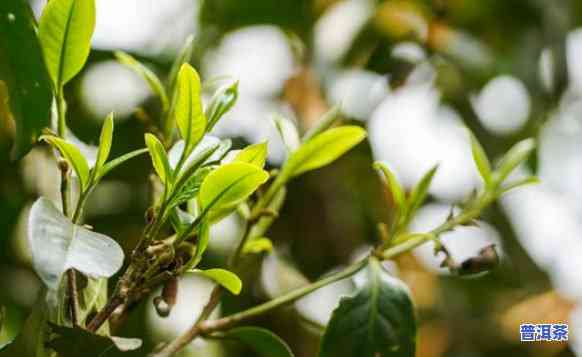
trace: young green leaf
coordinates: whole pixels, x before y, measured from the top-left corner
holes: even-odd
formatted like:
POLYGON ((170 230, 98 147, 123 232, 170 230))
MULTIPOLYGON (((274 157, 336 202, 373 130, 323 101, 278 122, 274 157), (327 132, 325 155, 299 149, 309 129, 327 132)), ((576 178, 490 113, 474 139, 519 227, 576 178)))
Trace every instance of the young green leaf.
POLYGON ((149 151, 152 161, 155 170, 162 182, 166 185, 171 186, 172 182, 172 170, 169 163, 167 154, 162 143, 153 135, 153 134, 145 133, 145 141, 149 151))
POLYGON ((186 39, 180 51, 173 64, 168 77, 168 88, 170 89, 169 93, 174 93, 174 89, 176 84, 179 71, 183 64, 188 63, 191 59, 194 46, 194 35, 189 35, 186 39))
POLYGON ((187 265, 188 270, 197 266, 202 259, 202 257, 206 249, 207 249, 210 237, 210 232, 209 230, 210 226, 207 220, 203 219, 200 223, 197 228, 197 232, 198 238, 196 246, 196 250, 194 256, 187 265))
POLYGON ((208 119, 208 126, 207 131, 210 131, 222 117, 225 114, 233 107, 236 102, 238 98, 238 80, 232 84, 224 87, 218 90, 215 94, 211 100, 209 105, 206 111, 206 116, 208 119))
POLYGON ((113 113, 110 113, 105 120, 103 124, 101 132, 100 141, 96 162, 94 168, 95 172, 99 172, 107 160, 109 156, 111 148, 112 143, 113 131, 114 128, 113 113))
POLYGON ((535 148, 535 144, 534 140, 530 138, 530 139, 523 140, 514 145, 511 149, 507 152, 499 163, 498 168, 496 172, 495 179, 496 183, 500 183, 504 181, 509 175, 520 163, 524 162, 535 148))
POLYGON ((38 33, 43 50, 46 65, 50 76, 57 91, 80 71, 86 62, 90 49, 91 39, 95 25, 95 5, 94 0, 50 0, 43 11, 40 20, 38 33))
POLYGON ((431 184, 433 178, 438 168, 438 165, 436 165, 428 171, 421 179, 412 190, 410 196, 408 200, 406 216, 408 221, 412 218, 412 216, 416 211, 424 202, 431 184))
POLYGON ((273 121, 276 129, 288 152, 292 152, 298 149, 301 143, 299 136, 298 130, 295 124, 288 118, 276 113, 273 117, 273 121))
POLYGON ((326 131, 338 123, 341 119, 341 105, 335 105, 330 109, 320 118, 318 122, 305 133, 302 139, 303 142, 307 142, 316 136, 326 131))
POLYGON ((483 148, 477 139, 474 134, 469 131, 471 142, 471 146, 473 159, 481 176, 487 186, 491 181, 491 165, 489 160, 483 148))
POLYGON ((203 270, 195 269, 190 272, 202 275, 214 281, 228 290, 235 295, 239 294, 242 288, 242 282, 239 277, 235 274, 227 270, 221 269, 211 269, 203 270))
POLYGON ((116 273, 122 266, 124 255, 123 251, 117 242, 106 236, 89 230, 81 226, 75 225, 56 208, 50 200, 41 197, 33 205, 31 209, 28 224, 28 240, 32 256, 33 267, 41 279, 49 289, 53 290, 57 289, 63 273, 69 268, 73 268, 91 277, 109 277, 116 273))
POLYGON ((304 143, 298 150, 293 153, 284 165, 280 174, 286 178, 290 178, 305 172, 319 168, 332 162, 359 143, 365 138, 366 134, 362 128, 355 126, 345 126, 331 129, 330 129, 314 137, 310 140, 304 143))
POLYGON ((48 143, 59 151, 61 154, 69 163, 73 168, 79 179, 82 191, 88 188, 89 180, 89 167, 87 161, 78 148, 72 144, 58 137, 45 135, 40 138, 48 143))
POLYGON ((386 179, 386 183, 393 197, 395 205, 401 210, 404 209, 405 201, 406 199, 404 190, 394 174, 387 166, 380 162, 374 162, 374 168, 381 171, 386 179))
POLYGON ((323 337, 319 357, 415 357, 416 324, 413 306, 408 289, 402 282, 385 272, 378 261, 371 259, 367 269, 367 281, 357 292, 355 296, 342 298, 339 305, 334 311, 323 337))
POLYGON ((243 248, 243 254, 256 254, 264 252, 269 252, 273 249, 273 245, 270 239, 264 237, 255 238, 247 241, 243 248))
POLYGON ((235 339, 249 346, 254 350, 258 357, 293 357, 293 353, 287 344, 280 338, 268 330, 263 328, 253 327, 239 327, 230 330, 220 336, 227 339, 235 339))
POLYGON ((530 176, 524 178, 508 184, 501 189, 502 194, 510 191, 516 188, 522 187, 528 185, 539 184, 540 182, 539 178, 534 176, 530 176))
POLYGON ((148 152, 148 148, 141 148, 143 149, 138 149, 131 152, 127 153, 108 162, 102 167, 99 174, 99 178, 105 175, 118 166, 131 159, 147 152, 148 152))
POLYGON ((261 143, 250 145, 245 148, 239 152, 237 156, 234 158, 233 162, 245 162, 256 166, 260 168, 263 168, 265 164, 267 155, 267 141, 261 143))
POLYGON ((176 122, 180 133, 186 144, 186 154, 189 154, 194 147, 202 138, 206 129, 206 118, 202 110, 201 91, 201 85, 199 76, 195 69, 188 64, 183 64, 179 72, 178 77, 176 91, 176 105, 175 112, 176 122))
POLYGON ((232 207, 244 200, 249 196, 261 185, 266 182, 269 176, 267 172, 251 164, 239 162, 222 165, 206 177, 201 186, 199 196, 199 203, 203 210, 213 209, 218 210, 222 208, 232 207))
POLYGON ((115 51, 114 55, 119 62, 132 70, 145 80, 150 88, 160 99, 162 105, 162 109, 165 113, 169 108, 169 101, 164 87, 157 75, 152 71, 133 57, 125 52, 119 51, 115 51))
POLYGON ((16 136, 12 154, 13 159, 20 159, 29 151, 43 129, 50 126, 50 118, 52 98, 51 84, 43 58, 41 46, 36 34, 35 21, 28 2, 20 0, 1 0, 0 5, 0 111, 0 117, 12 116, 16 127, 16 136), (9 103, 9 107, 4 106, 9 103))

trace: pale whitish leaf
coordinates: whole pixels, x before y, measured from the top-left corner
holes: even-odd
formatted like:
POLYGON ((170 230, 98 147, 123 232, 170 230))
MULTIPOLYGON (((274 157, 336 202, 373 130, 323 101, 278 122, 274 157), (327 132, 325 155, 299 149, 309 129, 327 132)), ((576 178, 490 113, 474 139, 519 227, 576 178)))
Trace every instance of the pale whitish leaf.
POLYGON ((61 154, 73 168, 79 178, 82 190, 87 189, 89 181, 89 166, 85 158, 77 147, 56 136, 42 136, 41 139, 49 143, 50 145, 59 150, 61 154))
POLYGON ((203 182, 200 189, 199 198, 200 205, 205 211, 211 208, 217 210, 223 208, 234 206, 242 201, 252 194, 259 186, 266 182, 269 176, 267 172, 251 164, 238 162, 223 165, 219 167, 207 176, 203 182))
POLYGON ((95 278, 112 276, 121 268, 124 257, 123 251, 117 242, 107 236, 89 230, 81 226, 75 225, 68 219, 54 206, 50 200, 40 197, 31 208, 28 224, 28 238, 34 269, 49 289, 57 289, 63 272, 70 268, 74 268, 84 274, 95 278))
POLYGON ((38 32, 48 72, 57 91, 80 71, 87 59, 90 50, 91 38, 95 25, 95 5, 94 0, 51 0, 46 4, 40 19, 38 32))
POLYGON ((152 134, 146 133, 145 136, 145 141, 152 160, 153 167, 163 183, 168 186, 171 186, 172 182, 172 170, 169 163, 168 159, 167 154, 162 143, 152 134))
POLYGON ((214 281, 228 290, 235 295, 239 294, 242 288, 242 282, 239 277, 235 274, 229 271, 224 269, 211 269, 203 270, 195 269, 190 271, 196 274, 202 275, 214 281))
POLYGON ((319 357, 414 357, 416 346, 416 325, 414 309, 408 288, 402 282, 385 272, 378 261, 371 260, 367 269, 367 282, 352 296, 342 298, 339 305, 334 311, 321 342, 319 357))
POLYGON ((112 144, 113 133, 114 125, 113 117, 113 113, 108 115, 103 124, 100 137, 100 142, 95 165, 95 171, 98 172, 108 159, 110 152, 112 144))
POLYGON ((473 159, 478 170, 482 178, 487 186, 491 181, 491 165, 489 160, 483 148, 477 139, 474 134, 469 131, 469 135, 471 140, 471 146, 473 159))
POLYGON ((256 166, 261 168, 265 165, 267 154, 267 142, 264 142, 256 144, 250 145, 245 148, 239 152, 233 160, 233 162, 245 162, 256 166))
POLYGON ((286 178, 290 178, 305 172, 319 168, 332 162, 359 143, 365 138, 366 134, 362 128, 355 126, 345 126, 331 129, 330 129, 314 137, 300 146, 289 158, 284 165, 280 175, 286 178))
POLYGON ((288 152, 292 152, 296 150, 300 145, 301 141, 299 135, 296 125, 289 119, 279 114, 275 114, 273 117, 273 121, 281 139, 286 147, 288 152))
POLYGON ((287 344, 280 338, 268 330, 256 327, 239 327, 230 330, 220 336, 224 338, 235 339, 251 347, 259 357, 293 357, 293 353, 287 344))
POLYGON ((125 65, 136 73, 145 80, 150 88, 160 99, 162 104, 162 108, 165 113, 169 108, 169 102, 167 94, 165 89, 157 75, 152 71, 133 57, 130 55, 121 51, 116 51, 114 54, 117 59, 121 64, 125 65))
POLYGON ((203 136, 206 128, 206 118, 202 110, 201 89, 201 85, 199 75, 193 67, 185 63, 179 71, 176 89, 176 104, 174 113, 179 131, 186 144, 186 154, 188 154, 203 136))

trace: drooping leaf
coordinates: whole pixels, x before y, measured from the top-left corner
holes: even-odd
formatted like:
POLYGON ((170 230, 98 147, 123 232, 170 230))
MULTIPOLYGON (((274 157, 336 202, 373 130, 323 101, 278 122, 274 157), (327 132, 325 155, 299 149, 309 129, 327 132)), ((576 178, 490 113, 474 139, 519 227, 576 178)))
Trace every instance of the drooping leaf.
POLYGON ((220 336, 223 338, 235 339, 251 347, 259 357, 292 357, 294 356, 288 345, 280 338, 268 330, 263 328, 253 327, 239 327, 230 330, 220 336))
POLYGON ((90 49, 91 39, 95 25, 95 5, 94 0, 51 0, 47 4, 42 13, 39 24, 39 36, 48 72, 57 91, 80 71, 86 62, 90 49))
POLYGON ((206 116, 208 120, 208 124, 207 131, 210 131, 222 117, 225 114, 233 107, 236 102, 238 98, 238 81, 230 85, 222 88, 217 91, 211 100, 209 105, 206 111, 206 116))
POLYGON ((142 346, 142 340, 137 338, 126 338, 111 336, 104 336, 91 333, 83 329, 77 328, 73 328, 51 324, 50 327, 52 333, 56 335, 47 344, 58 353, 59 357, 76 357, 99 356, 103 355, 108 351, 114 348, 122 352, 137 350, 142 346))
POLYGON ((9 109, 4 114, 13 118, 16 126, 16 138, 12 153, 13 159, 19 159, 25 155, 36 141, 43 128, 50 126, 50 113, 52 100, 51 83, 42 56, 42 51, 36 33, 31 9, 26 0, 1 0, 0 5, 0 101, 4 102, 6 94, 9 99, 9 109), (7 93, 2 89, 7 89, 7 93))
POLYGON ((308 130, 305 134, 302 139, 303 142, 307 142, 316 136, 326 131, 335 125, 340 122, 341 116, 341 105, 335 105, 327 111, 315 124, 315 125, 308 130))
POLYGON ((173 176, 171 167, 169 163, 167 154, 163 145, 153 134, 145 133, 145 142, 152 160, 153 167, 163 183, 166 185, 171 186, 173 176))
POLYGON ((504 155, 502 159, 497 166, 498 168, 495 174, 495 179, 497 183, 503 182, 509 175, 520 163, 524 162, 535 149, 535 141, 531 138, 520 141, 516 144, 504 155))
POLYGON ((267 141, 261 143, 250 145, 240 151, 234 159, 233 162, 245 162, 256 166, 261 168, 265 165, 267 154, 267 141))
POLYGON ((28 240, 32 256, 33 267, 41 279, 49 289, 56 290, 62 275, 68 268, 74 268, 84 274, 95 278, 112 276, 121 268, 124 257, 123 251, 117 242, 107 236, 89 230, 81 226, 75 225, 58 210, 49 199, 41 197, 33 205, 31 209, 28 224, 28 240))
POLYGON ((374 168, 381 171, 386 179, 386 183, 393 197, 395 205, 401 210, 404 208, 405 200, 406 199, 404 190, 394 174, 387 166, 379 162, 374 163, 374 168))
POLYGON ((211 269, 203 270, 195 269, 190 272, 202 275, 214 281, 228 290, 235 295, 239 294, 242 288, 242 282, 239 277, 235 274, 227 270, 226 269, 215 269, 211 269))
POLYGON ((289 178, 296 176, 302 173, 322 167, 332 162, 363 140, 366 135, 365 131, 361 128, 356 126, 345 126, 331 129, 330 129, 314 137, 310 140, 306 142, 297 150, 292 154, 284 165, 280 174, 284 177, 289 178))
POLYGON ((342 298, 339 305, 334 311, 323 337, 319 357, 415 357, 416 324, 413 306, 408 289, 402 282, 385 272, 378 261, 371 259, 367 269, 367 281, 357 292, 354 296, 342 298))
POLYGON ((109 172, 114 169, 118 166, 131 159, 145 153, 149 151, 146 147, 141 149, 138 149, 125 154, 118 157, 108 162, 102 167, 99 177, 101 177, 105 175, 109 172))
POLYGON ((273 121, 276 129, 288 152, 292 152, 299 148, 301 141, 299 137, 298 129, 294 123, 290 119, 278 114, 273 115, 273 121))
POLYGON ((73 168, 79 179, 81 185, 81 189, 83 190, 87 189, 89 182, 89 166, 85 158, 77 147, 70 143, 58 137, 45 135, 40 138, 45 141, 58 150, 61 154, 73 168))
POLYGON ((473 133, 469 132, 470 137, 471 141, 471 146, 473 159, 478 170, 480 174, 486 185, 488 185, 491 181, 491 165, 489 160, 483 148, 473 133))
POLYGON ((253 165, 246 163, 238 162, 223 165, 216 169, 205 178, 200 189, 199 198, 200 206, 205 210, 210 209, 217 210, 222 208, 234 206, 245 199, 267 180, 269 176, 267 172, 253 165))
POLYGON ((271 240, 265 237, 261 237, 253 239, 247 241, 243 248, 243 254, 256 254, 264 252, 269 252, 273 249, 273 245, 271 240))
POLYGON ((156 74, 129 54, 121 51, 115 51, 114 55, 119 62, 132 70, 145 80, 152 91, 155 94, 159 97, 162 105, 162 109, 165 113, 169 108, 169 100, 165 88, 156 74))
POLYGON ((113 117, 113 113, 110 113, 105 120, 103 124, 100 137, 100 142, 96 162, 94 168, 95 172, 99 172, 107 160, 109 156, 112 144, 113 133, 114 125, 113 117))
POLYGON ((186 154, 188 154, 204 135, 206 127, 206 118, 202 109, 201 90, 201 85, 199 76, 195 69, 188 64, 183 64, 179 72, 178 77, 176 91, 176 104, 175 113, 176 121, 181 137, 185 140, 186 154))

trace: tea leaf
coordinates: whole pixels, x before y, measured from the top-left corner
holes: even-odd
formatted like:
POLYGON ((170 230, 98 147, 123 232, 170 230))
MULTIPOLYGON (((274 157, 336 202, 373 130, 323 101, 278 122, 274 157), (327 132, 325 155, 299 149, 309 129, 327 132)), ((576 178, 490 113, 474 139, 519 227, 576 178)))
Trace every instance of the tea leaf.
POLYGON ((348 357, 415 357, 416 325, 413 306, 408 289, 401 281, 391 276, 385 272, 378 261, 372 259, 368 265, 367 274, 368 279, 365 285, 360 288, 354 296, 342 298, 339 305, 334 311, 323 337, 319 357, 341 356, 348 357))
POLYGON ((220 336, 223 338, 231 339, 235 339, 251 347, 259 357, 293 357, 293 353, 287 344, 280 338, 268 330, 256 327, 239 327, 230 330, 220 336))
POLYGON ((108 158, 110 153, 112 142, 113 130, 114 128, 113 113, 110 113, 105 120, 103 124, 101 132, 100 141, 96 162, 94 168, 95 172, 99 172, 102 166, 104 165, 108 158))
POLYGON ((62 275, 68 268, 73 268, 91 277, 109 277, 116 273, 122 266, 124 255, 123 251, 117 242, 107 236, 89 230, 81 226, 75 225, 59 211, 48 199, 41 197, 33 205, 31 209, 28 224, 28 240, 31 251, 34 269, 48 288, 53 290, 57 289, 62 275))
POLYGON ((69 163, 73 168, 78 177, 83 191, 88 188, 89 180, 89 167, 87 161, 78 148, 72 144, 56 136, 42 136, 41 139, 49 143, 50 145, 59 150, 61 154, 69 163))
POLYGON ((16 126, 16 136, 12 154, 13 159, 20 159, 28 152, 39 136, 43 128, 50 126, 50 115, 52 100, 51 84, 42 55, 42 50, 35 29, 35 21, 27 1, 23 0, 1 0, 0 5, 0 57, 0 107, 9 102, 8 110, 0 110, 0 117, 6 115, 13 118, 16 126))
POLYGON ((202 110, 201 91, 201 85, 199 76, 195 69, 188 64, 183 64, 178 74, 176 100, 176 108, 175 110, 176 122, 182 138, 185 140, 186 154, 188 154, 203 136, 206 128, 206 118, 202 110))
POLYGON ((535 149, 535 144, 534 140, 530 138, 530 139, 523 140, 514 145, 511 149, 507 152, 499 163, 498 168, 496 172, 495 179, 496 183, 500 183, 504 181, 515 168, 521 163, 525 161, 528 157, 535 149))
POLYGON ((202 275, 214 281, 228 290, 233 294, 238 295, 242 288, 242 282, 239 277, 235 274, 227 270, 221 269, 211 269, 203 270, 195 269, 190 272, 202 275))
POLYGON ((269 252, 273 249, 273 245, 270 239, 264 237, 255 238, 247 241, 243 248, 243 254, 256 254, 264 252, 269 252))
POLYGON ((169 101, 164 87, 157 75, 152 71, 133 57, 125 52, 119 51, 115 51, 114 55, 121 64, 125 65, 136 73, 145 80, 152 91, 161 99, 162 109, 165 113, 169 108, 169 101))
POLYGON ((265 165, 267 154, 267 142, 264 142, 256 144, 250 145, 245 148, 241 151, 238 154, 234 159, 233 162, 246 162, 261 168, 265 165))
POLYGON ((145 135, 145 139, 152 161, 155 170, 158 175, 163 183, 167 186, 171 186, 172 182, 172 170, 169 163, 167 154, 162 143, 152 134, 146 133, 145 135))
POLYGON ((285 177, 293 177, 305 172, 319 168, 332 162, 359 143, 365 138, 366 134, 362 128, 355 126, 345 126, 331 129, 330 129, 314 137, 310 140, 306 142, 296 151, 292 154, 284 165, 282 169, 281 175, 285 177))
POLYGON ((118 157, 105 164, 102 168, 99 174, 99 178, 105 175, 112 170, 118 166, 131 159, 144 153, 148 152, 148 148, 141 148, 143 149, 138 149, 118 157))
POLYGON ((206 116, 208 119, 208 126, 207 131, 210 131, 222 117, 225 114, 233 107, 236 102, 238 98, 238 81, 230 85, 222 88, 217 91, 211 100, 207 110, 206 111, 206 116))
POLYGON ((412 190, 408 201, 406 214, 408 222, 412 217, 412 216, 416 211, 424 202, 431 184, 433 178, 438 168, 438 165, 436 165, 427 172, 415 186, 412 190))
POLYGON ((491 181, 491 165, 489 160, 483 148, 476 138, 473 133, 469 132, 470 137, 471 141, 471 146, 473 159, 476 165, 478 170, 486 185, 489 185, 491 181))
POLYGON ((302 139, 303 142, 307 142, 316 136, 326 131, 336 124, 340 121, 341 107, 340 105, 336 105, 331 108, 316 122, 314 126, 309 129, 304 135, 302 139))
POLYGON ((300 145, 301 141, 299 137, 298 129, 294 123, 290 119, 279 114, 275 114, 273 117, 273 121, 276 128, 280 137, 284 144, 288 152, 292 152, 298 149, 300 145))
POLYGON ((374 168, 381 171, 386 179, 386 183, 393 197, 395 205, 401 210, 405 209, 404 208, 406 199, 404 190, 397 179, 393 172, 385 165, 379 162, 374 163, 374 168))
POLYGON ((261 185, 266 182, 269 176, 267 172, 251 164, 238 162, 222 165, 206 177, 201 186, 199 196, 200 207, 205 210, 211 209, 216 210, 223 208, 232 207, 244 200, 256 190, 261 185))
POLYGON ((104 336, 92 333, 79 328, 73 328, 51 324, 50 325, 51 332, 56 335, 47 344, 58 353, 59 357, 85 357, 91 355, 99 356, 103 355, 114 347, 119 351, 123 352, 137 350, 142 346, 142 340, 137 338, 126 338, 111 336, 104 336))
POLYGON ((48 72, 57 91, 80 71, 84 65, 89 55, 91 39, 95 25, 95 5, 94 0, 50 0, 44 9, 40 19, 38 31, 48 72))

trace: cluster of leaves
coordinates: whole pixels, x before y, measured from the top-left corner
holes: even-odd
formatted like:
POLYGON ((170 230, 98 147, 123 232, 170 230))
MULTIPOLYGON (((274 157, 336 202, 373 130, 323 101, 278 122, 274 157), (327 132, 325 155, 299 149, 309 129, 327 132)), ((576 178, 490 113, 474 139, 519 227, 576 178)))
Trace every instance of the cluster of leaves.
MULTIPOLYGON (((34 26, 20 0, 9 0, 0 4, 18 15, 18 29, 29 36, 44 64, 36 80, 48 80, 48 95, 56 104, 57 133, 47 130, 48 120, 40 127, 27 127, 26 119, 19 120, 19 132, 36 138, 42 128, 49 133, 40 137, 59 153, 59 167, 62 173, 62 212, 47 198, 40 197, 31 209, 28 232, 34 267, 46 287, 47 292, 16 341, 1 351, 0 356, 49 356, 54 352, 67 357, 104 351, 114 346, 121 351, 140 347, 140 341, 111 337, 107 321, 116 307, 125 310, 160 285, 164 286, 162 296, 155 300, 159 315, 166 315, 176 301, 172 294, 178 275, 198 274, 216 282, 218 291, 223 288, 238 295, 244 286, 234 272, 241 255, 273 250, 273 244, 265 235, 284 202, 288 182, 297 176, 330 164, 363 140, 366 132, 358 126, 339 125, 339 108, 334 107, 302 137, 292 121, 277 115, 274 122, 288 151, 286 160, 278 171, 266 172, 267 142, 259 143, 233 151, 231 141, 211 136, 212 127, 234 106, 238 96, 238 83, 219 88, 205 108, 202 99, 202 82, 196 70, 189 63, 193 39, 188 39, 165 82, 129 54, 117 51, 116 58, 141 76, 160 100, 163 115, 152 132, 145 134, 145 147, 109 161, 114 129, 113 113, 104 120, 96 161, 92 164, 68 137, 63 87, 83 68, 88 56, 95 19, 95 0, 51 0, 44 9, 36 35, 34 26), (80 225, 84 203, 104 176, 128 160, 148 151, 157 178, 153 188, 155 199, 146 215, 147 220, 142 237, 128 260, 115 240, 80 225), (248 227, 227 267, 199 269, 210 239, 210 225, 232 213, 240 214, 248 227), (78 182, 79 192, 74 211, 68 211, 71 182, 71 167, 78 182), (120 270, 125 261, 127 267, 112 293, 107 293, 107 280, 120 270), (77 274, 88 281, 82 288, 72 280, 77 274), (81 306, 75 299, 76 289, 83 297, 81 306)), ((429 241, 434 241, 438 252, 445 251, 438 237, 459 225, 470 224, 486 206, 506 191, 536 181, 532 176, 506 184, 509 175, 534 150, 531 139, 519 143, 493 168, 479 143, 472 137, 473 157, 484 182, 483 188, 464 204, 460 213, 451 215, 442 225, 429 232, 408 232, 408 225, 425 200, 437 168, 431 169, 410 192, 406 193, 394 174, 383 164, 374 165, 383 172, 394 202, 396 217, 381 243, 362 261, 336 277, 346 277, 366 268, 366 278, 354 295, 344 298, 334 313, 322 340, 320 356, 415 356, 416 325, 412 301, 405 285, 382 268, 381 262, 429 241)), ((254 327, 232 328, 227 316, 224 330, 210 331, 213 338, 234 339, 250 345, 262 356, 293 356, 284 342, 267 330, 254 327)), ((289 302, 335 280, 331 277, 238 315, 237 321, 289 302)), ((10 85, 17 88, 29 86, 30 78, 16 76, 10 85)), ((23 117, 35 114, 29 112, 24 103, 13 103, 23 117)), ((13 29, 14 24, 0 22, 0 34, 13 29)), ((32 142, 20 141, 17 150, 21 155, 32 142)), ((0 43, 19 54, 13 41, 0 43)), ((465 265, 448 264, 458 273, 465 265)), ((218 302, 209 301, 208 315, 218 302)), ((170 352, 162 350, 158 356, 167 356, 170 352)))

